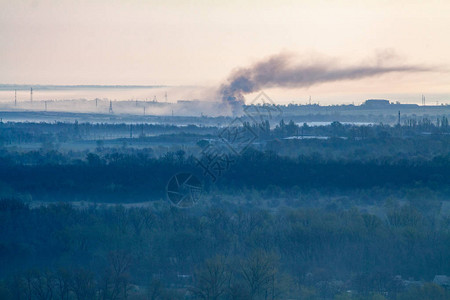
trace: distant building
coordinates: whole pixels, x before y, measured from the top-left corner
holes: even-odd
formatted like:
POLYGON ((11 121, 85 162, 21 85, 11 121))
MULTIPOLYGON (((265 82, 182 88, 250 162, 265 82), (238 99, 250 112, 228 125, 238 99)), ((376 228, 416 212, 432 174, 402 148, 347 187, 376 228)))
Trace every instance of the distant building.
POLYGON ((368 99, 370 100, 366 100, 363 104, 363 106, 374 108, 383 108, 389 105, 390 104, 389 100, 379 99, 368 99))

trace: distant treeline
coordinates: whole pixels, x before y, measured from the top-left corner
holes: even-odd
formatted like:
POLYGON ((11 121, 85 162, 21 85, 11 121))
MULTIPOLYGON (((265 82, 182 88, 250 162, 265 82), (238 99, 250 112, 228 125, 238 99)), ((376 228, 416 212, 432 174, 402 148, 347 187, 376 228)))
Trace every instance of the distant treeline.
MULTIPOLYGON (((76 122, 72 123, 61 122, 51 123, 26 123, 14 122, 0 123, 0 145, 7 146, 11 144, 36 143, 61 143, 84 140, 99 140, 119 138, 143 138, 147 136, 168 135, 194 135, 217 136, 225 128, 218 126, 210 126, 190 125, 184 126, 142 123, 132 124, 80 123, 76 122)), ((400 125, 394 126, 379 124, 359 126, 337 122, 333 122, 329 125, 319 126, 309 126, 305 123, 290 121, 286 123, 283 119, 273 127, 268 120, 260 123, 253 123, 244 118, 242 124, 255 132, 260 140, 264 141, 295 136, 300 137, 337 137, 353 139, 363 139, 397 137, 401 138, 421 136, 425 134, 450 135, 450 128, 447 116, 439 116, 434 119, 426 117, 417 117, 404 119, 400 125)))
POLYGON ((270 186, 284 189, 295 189, 308 190, 313 189, 347 191, 362 189, 383 188, 395 190, 420 186, 444 193, 450 185, 450 178, 447 173, 450 168, 450 155, 442 155, 429 158, 414 158, 408 159, 393 157, 369 160, 335 158, 328 158, 317 154, 303 155, 293 158, 279 156, 273 152, 262 152, 252 149, 238 156, 227 156, 228 166, 222 165, 219 173, 218 164, 208 166, 212 169, 202 168, 197 159, 192 156, 186 157, 185 151, 169 152, 159 158, 152 157, 151 152, 144 150, 129 154, 119 153, 87 153, 85 160, 72 160, 65 154, 53 151, 43 153, 35 151, 24 153, 4 153, 0 160, 0 181, 3 195, 29 195, 36 200, 81 200, 114 202, 119 201, 145 201, 164 198, 166 185, 171 176, 180 172, 192 172, 205 182, 207 189, 213 184, 225 191, 233 191, 247 189, 265 190, 270 186), (211 174, 217 175, 214 179, 211 174))
POLYGON ((194 135, 199 134, 206 135, 216 133, 217 129, 213 127, 202 127, 194 125, 183 126, 150 124, 109 124, 77 123, 79 122, 69 123, 62 122, 54 123, 25 123, 10 122, 6 123, 0 123, 0 145, 7 146, 11 144, 40 143, 60 143, 84 140, 101 140, 127 137, 136 138, 143 138, 147 136, 152 136, 166 134, 184 134, 189 133, 194 135))

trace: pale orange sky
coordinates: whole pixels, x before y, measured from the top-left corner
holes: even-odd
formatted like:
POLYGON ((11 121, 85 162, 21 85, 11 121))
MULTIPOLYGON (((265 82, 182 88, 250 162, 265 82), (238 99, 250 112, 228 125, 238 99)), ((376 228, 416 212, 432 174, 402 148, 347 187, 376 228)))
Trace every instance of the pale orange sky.
MULTIPOLYGON (((234 68, 248 65, 265 57, 285 51, 299 54, 318 53, 330 57, 337 57, 349 63, 371 57, 377 50, 392 49, 408 63, 450 67, 450 1, 169 1, 128 1, 0 0, 0 83, 19 84, 156 84, 214 86, 223 81, 234 68)), ((311 94, 320 96, 329 95, 388 93, 450 93, 450 75, 446 72, 419 74, 390 74, 379 77, 323 84, 305 89, 273 92, 286 94, 290 96, 311 94)))

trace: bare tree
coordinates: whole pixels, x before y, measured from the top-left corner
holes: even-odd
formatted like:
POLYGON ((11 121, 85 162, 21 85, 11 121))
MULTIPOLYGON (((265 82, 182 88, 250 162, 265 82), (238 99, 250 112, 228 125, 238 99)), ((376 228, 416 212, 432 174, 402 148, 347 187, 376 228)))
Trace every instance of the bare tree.
POLYGON ((70 271, 65 269, 59 269, 55 274, 55 288, 57 296, 57 299, 64 300, 68 300, 69 298, 71 281, 72 279, 72 275, 70 271))
POLYGON ((196 271, 195 276, 196 285, 191 289, 194 294, 202 299, 209 300, 217 300, 220 296, 224 294, 226 290, 230 280, 230 273, 224 258, 218 255, 217 257, 207 260, 202 268, 196 271))
POLYGON ((276 256, 262 251, 257 251, 240 264, 240 272, 249 290, 251 299, 258 299, 259 296, 264 295, 267 300, 269 294, 274 294, 274 279, 277 272, 276 264, 277 260, 276 256))
POLYGON ((53 276, 50 271, 45 271, 43 272, 35 272, 33 277, 34 277, 31 282, 32 292, 34 296, 35 299, 40 300, 49 300, 53 299, 53 276))
POLYGON ((107 299, 115 300, 116 299, 127 299, 128 295, 129 281, 129 275, 128 271, 131 263, 131 256, 128 252, 122 251, 111 251, 108 256, 109 265, 103 277, 101 292, 101 298, 106 300, 107 299))
POLYGON ((72 283, 72 290, 74 293, 77 300, 90 300, 95 298, 96 290, 96 285, 94 279, 94 275, 89 270, 79 269, 74 272, 72 283))

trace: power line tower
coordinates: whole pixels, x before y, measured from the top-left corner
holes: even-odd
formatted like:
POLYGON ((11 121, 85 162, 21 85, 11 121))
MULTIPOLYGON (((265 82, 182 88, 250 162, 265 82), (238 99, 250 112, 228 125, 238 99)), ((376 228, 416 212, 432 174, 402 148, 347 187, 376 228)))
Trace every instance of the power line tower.
POLYGON ((17 90, 15 90, 15 97, 14 102, 14 106, 17 106, 17 90))
POLYGON ((426 103, 426 99, 424 95, 422 93, 422 104, 424 107, 426 103))
POLYGON ((165 92, 165 101, 166 103, 168 99, 167 95, 167 92, 165 92))
POLYGON ((112 114, 113 114, 112 102, 110 99, 109 113, 112 114))
POLYGON ((44 101, 45 107, 45 111, 47 111, 47 101, 44 101))
POLYGON ((30 91, 30 102, 33 102, 33 90, 31 86, 30 91))

